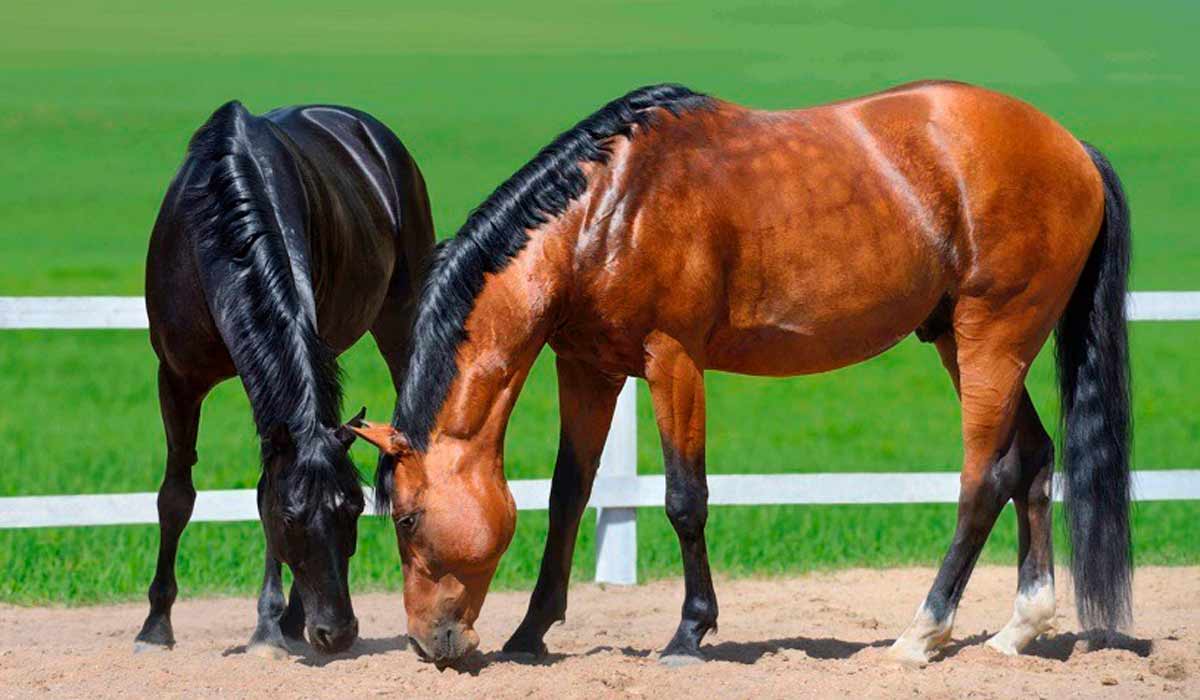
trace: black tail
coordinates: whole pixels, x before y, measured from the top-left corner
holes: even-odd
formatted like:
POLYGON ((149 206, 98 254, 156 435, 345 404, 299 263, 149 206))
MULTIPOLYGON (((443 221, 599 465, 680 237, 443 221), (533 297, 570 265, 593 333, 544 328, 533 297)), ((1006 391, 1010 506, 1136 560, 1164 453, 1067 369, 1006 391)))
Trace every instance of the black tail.
POLYGON ((1126 198, 1119 180, 1107 159, 1089 144, 1083 144, 1102 178, 1105 195, 1104 215, 1100 232, 1057 329, 1057 356, 1061 403, 1065 500, 1072 552, 1071 561, 1079 620, 1084 629, 1114 631, 1131 623, 1132 544, 1130 526, 1130 455, 1131 439, 1130 378, 1125 306, 1130 256, 1130 220, 1126 198))

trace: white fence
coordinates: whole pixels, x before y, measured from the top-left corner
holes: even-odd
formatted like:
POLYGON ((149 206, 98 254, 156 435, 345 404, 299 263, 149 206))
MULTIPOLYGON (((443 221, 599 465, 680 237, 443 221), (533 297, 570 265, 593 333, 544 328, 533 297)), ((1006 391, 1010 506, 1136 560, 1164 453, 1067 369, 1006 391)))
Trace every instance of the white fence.
MULTIPOLYGON (((954 503, 958 496, 958 472, 709 475, 710 504, 717 505, 954 503)), ((665 485, 662 476, 637 476, 636 423, 636 383, 629 379, 621 394, 589 506, 597 509, 596 581, 623 584, 636 583, 636 508, 662 505, 665 485)), ((119 494, 15 497, 0 498, 0 528, 16 528, 157 523, 156 493, 119 494)), ((0 329, 143 329, 148 327, 142 297, 0 297, 0 329)), ((1200 292, 1142 292, 1129 295, 1129 319, 1147 321, 1200 320, 1200 292)), ((1200 500, 1200 470, 1135 471, 1134 496, 1140 500, 1200 500)), ((258 519, 254 489, 205 491, 198 494, 192 521, 234 521, 258 519)), ((509 482, 519 510, 546 509, 550 487, 550 480, 522 480, 509 482)))

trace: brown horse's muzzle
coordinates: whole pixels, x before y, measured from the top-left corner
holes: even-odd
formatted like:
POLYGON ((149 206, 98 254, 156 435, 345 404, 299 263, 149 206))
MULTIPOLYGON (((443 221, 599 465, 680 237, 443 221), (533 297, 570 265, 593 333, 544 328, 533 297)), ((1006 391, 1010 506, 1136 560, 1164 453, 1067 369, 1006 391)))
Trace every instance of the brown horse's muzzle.
POLYGON ((467 656, 479 646, 479 635, 470 627, 460 621, 446 620, 435 625, 427 635, 410 634, 415 649, 420 657, 435 664, 440 670, 452 665, 467 656))

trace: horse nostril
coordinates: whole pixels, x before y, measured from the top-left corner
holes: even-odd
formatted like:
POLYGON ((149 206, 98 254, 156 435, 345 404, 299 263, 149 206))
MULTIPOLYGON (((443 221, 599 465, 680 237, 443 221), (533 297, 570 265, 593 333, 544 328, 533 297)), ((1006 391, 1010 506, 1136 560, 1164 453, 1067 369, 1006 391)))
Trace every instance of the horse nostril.
POLYGON ((340 626, 336 626, 329 624, 315 624, 310 629, 310 639, 315 647, 326 653, 338 653, 350 647, 357 638, 359 626, 356 618, 352 618, 348 624, 340 626))

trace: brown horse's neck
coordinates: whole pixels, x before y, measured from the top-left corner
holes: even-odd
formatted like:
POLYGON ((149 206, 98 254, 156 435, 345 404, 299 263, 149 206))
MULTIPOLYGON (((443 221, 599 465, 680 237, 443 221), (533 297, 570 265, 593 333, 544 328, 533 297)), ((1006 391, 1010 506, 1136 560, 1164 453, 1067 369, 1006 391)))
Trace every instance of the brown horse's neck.
POLYGON ((508 421, 522 386, 533 364, 553 329, 566 279, 564 262, 570 249, 575 217, 562 217, 532 233, 530 242, 501 272, 489 276, 466 323, 466 340, 459 346, 456 359, 458 372, 438 413, 430 437, 431 444, 446 440, 469 442, 477 456, 494 455, 498 464, 508 421))

